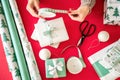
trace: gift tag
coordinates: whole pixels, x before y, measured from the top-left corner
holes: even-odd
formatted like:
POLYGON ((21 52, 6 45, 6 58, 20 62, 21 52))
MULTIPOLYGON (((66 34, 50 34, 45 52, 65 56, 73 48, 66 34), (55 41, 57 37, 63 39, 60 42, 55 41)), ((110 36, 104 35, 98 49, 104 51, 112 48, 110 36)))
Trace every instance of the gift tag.
POLYGON ((81 72, 83 68, 82 62, 81 62, 79 58, 75 57, 72 57, 68 59, 67 64, 67 68, 69 72, 73 74, 77 74, 81 72))

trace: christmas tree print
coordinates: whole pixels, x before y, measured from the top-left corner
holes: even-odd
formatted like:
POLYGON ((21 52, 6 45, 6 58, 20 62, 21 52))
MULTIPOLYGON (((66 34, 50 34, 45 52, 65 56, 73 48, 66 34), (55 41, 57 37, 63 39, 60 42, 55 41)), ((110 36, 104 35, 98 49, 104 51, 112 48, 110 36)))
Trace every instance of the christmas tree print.
POLYGON ((15 74, 16 72, 15 76, 20 76, 20 72, 18 68, 16 66, 15 70, 15 74))
POLYGON ((119 16, 119 12, 118 8, 115 8, 113 16, 115 16, 117 18, 119 16))
POLYGON ((8 50, 5 46, 6 57, 7 56, 11 55, 11 52, 10 54, 8 50))
POLYGON ((110 7, 108 7, 106 8, 110 10, 114 8, 112 6, 108 6, 110 7))
POLYGON ((18 19, 19 16, 17 12, 15 15, 18 19))
POLYGON ((14 52, 13 57, 12 63, 13 62, 17 62, 16 56, 14 52))
POLYGON ((9 41, 9 39, 6 34, 7 33, 3 33, 3 41, 5 42, 9 41))
POLYGON ((0 14, 3 14, 3 9, 1 5, 0 6, 0 14))
POLYGON ((110 18, 109 14, 106 14, 106 19, 109 20, 110 18))
POLYGON ((1 27, 6 28, 7 26, 4 20, 2 18, 1 23, 2 24, 1 27))

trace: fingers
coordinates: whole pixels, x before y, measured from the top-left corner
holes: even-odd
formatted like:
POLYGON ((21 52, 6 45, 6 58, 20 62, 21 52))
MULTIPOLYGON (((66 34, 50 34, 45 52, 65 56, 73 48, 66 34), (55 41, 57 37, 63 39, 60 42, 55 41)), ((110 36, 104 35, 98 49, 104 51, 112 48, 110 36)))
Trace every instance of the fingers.
POLYGON ((84 21, 84 20, 88 14, 89 12, 89 8, 88 8, 85 6, 79 8, 76 10, 71 10, 73 9, 68 10, 71 12, 67 14, 69 15, 69 17, 73 20, 81 22, 84 21))
POLYGON ((35 17, 38 17, 38 15, 36 11, 34 10, 32 6, 28 6, 30 7, 27 7, 27 9, 30 14, 35 17))
POLYGON ((81 16, 83 15, 80 15, 76 17, 75 17, 72 15, 73 16, 69 15, 72 20, 81 22, 84 21, 84 17, 81 16))
POLYGON ((38 12, 40 8, 39 5, 39 1, 35 2, 35 8, 38 12))
POLYGON ((27 11, 34 17, 39 17, 38 13, 39 7, 39 2, 28 2, 27 6, 26 7, 27 11))
POLYGON ((83 15, 77 10, 70 10, 72 9, 68 10, 71 12, 67 14, 69 15, 69 17, 73 20, 77 21, 82 22, 84 19, 83 15))

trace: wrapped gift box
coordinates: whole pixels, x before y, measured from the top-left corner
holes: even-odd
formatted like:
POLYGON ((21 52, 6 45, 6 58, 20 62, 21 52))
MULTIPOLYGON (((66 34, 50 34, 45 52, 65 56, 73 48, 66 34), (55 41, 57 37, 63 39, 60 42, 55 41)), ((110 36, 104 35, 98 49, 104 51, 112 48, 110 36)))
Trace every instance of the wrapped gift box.
POLYGON ((120 40, 117 41, 101 50, 96 53, 92 55, 88 58, 90 62, 94 68, 100 78, 100 80, 114 80, 120 77, 120 40))
POLYGON ((65 77, 66 75, 66 71, 64 58, 56 58, 54 59, 49 59, 45 61, 46 73, 46 77, 48 78, 52 78, 65 77))
POLYGON ((31 37, 32 37, 32 39, 40 41, 39 42, 41 47, 47 46, 55 44, 59 45, 59 43, 65 41, 69 39, 67 31, 62 17, 56 19, 45 21, 47 20, 41 19, 39 19, 37 24, 35 24, 35 29, 31 37))
POLYGON ((104 24, 116 25, 120 25, 120 0, 105 0, 104 5, 104 24))

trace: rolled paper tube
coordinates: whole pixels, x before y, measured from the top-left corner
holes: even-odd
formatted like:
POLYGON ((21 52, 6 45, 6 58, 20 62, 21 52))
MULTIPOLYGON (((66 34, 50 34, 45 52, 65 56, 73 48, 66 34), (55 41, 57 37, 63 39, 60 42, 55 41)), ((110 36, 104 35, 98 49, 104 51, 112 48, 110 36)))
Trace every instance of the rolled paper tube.
POLYGON ((26 60, 28 66, 29 64, 28 69, 30 74, 31 80, 41 80, 41 76, 40 76, 38 68, 34 55, 30 42, 28 40, 24 27, 24 25, 21 18, 20 13, 18 9, 18 7, 16 1, 17 0, 9 0, 9 1, 13 15, 13 16, 15 20, 15 21, 18 31, 22 45, 24 53, 26 60))
POLYGON ((23 54, 22 47, 20 41, 19 36, 17 32, 16 26, 14 20, 13 16, 12 15, 11 9, 9 4, 9 0, 1 0, 1 1, 5 15, 8 26, 10 33, 11 38, 13 43, 13 46, 15 50, 15 54, 18 62, 18 65, 19 67, 22 80, 30 80, 29 72, 27 66, 26 61, 24 57, 24 52, 23 54))
POLYGON ((9 68, 10 71, 12 75, 12 79, 15 80, 21 80, 20 72, 19 69, 15 54, 15 53, 11 39, 8 28, 8 25, 5 23, 7 23, 4 16, 3 8, 1 4, 1 1, 0 3, 0 13, 1 11, 0 16, 0 33, 3 45, 3 46, 5 53, 6 58, 9 68))

